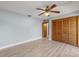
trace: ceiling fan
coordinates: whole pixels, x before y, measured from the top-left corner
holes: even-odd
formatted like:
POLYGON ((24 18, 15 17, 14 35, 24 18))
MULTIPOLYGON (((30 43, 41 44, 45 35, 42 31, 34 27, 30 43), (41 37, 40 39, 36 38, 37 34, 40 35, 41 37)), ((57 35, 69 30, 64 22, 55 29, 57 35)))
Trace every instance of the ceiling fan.
POLYGON ((43 14, 46 14, 44 15, 49 16, 51 12, 52 13, 60 13, 60 11, 53 11, 52 9, 56 7, 58 5, 54 4, 50 6, 46 6, 46 8, 45 9, 39 8, 36 9, 39 10, 43 11, 43 12, 39 14, 39 16, 43 14))

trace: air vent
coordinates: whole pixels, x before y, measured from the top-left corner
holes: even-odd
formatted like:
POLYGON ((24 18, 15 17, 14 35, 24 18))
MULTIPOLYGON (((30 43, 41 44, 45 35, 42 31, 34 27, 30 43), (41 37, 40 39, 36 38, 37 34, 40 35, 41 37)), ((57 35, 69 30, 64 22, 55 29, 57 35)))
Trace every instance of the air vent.
POLYGON ((32 15, 27 15, 28 17, 32 17, 32 15))

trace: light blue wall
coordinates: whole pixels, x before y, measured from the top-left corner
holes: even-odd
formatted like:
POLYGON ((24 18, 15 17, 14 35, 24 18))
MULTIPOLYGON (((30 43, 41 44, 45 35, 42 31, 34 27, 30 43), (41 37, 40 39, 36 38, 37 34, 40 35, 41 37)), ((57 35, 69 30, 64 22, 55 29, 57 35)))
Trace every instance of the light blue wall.
POLYGON ((25 41, 28 40, 42 36, 41 35, 41 21, 37 19, 34 19, 30 18, 20 15, 18 15, 18 14, 5 11, 0 10, 0 47, 1 47, 12 44, 19 42, 25 41))

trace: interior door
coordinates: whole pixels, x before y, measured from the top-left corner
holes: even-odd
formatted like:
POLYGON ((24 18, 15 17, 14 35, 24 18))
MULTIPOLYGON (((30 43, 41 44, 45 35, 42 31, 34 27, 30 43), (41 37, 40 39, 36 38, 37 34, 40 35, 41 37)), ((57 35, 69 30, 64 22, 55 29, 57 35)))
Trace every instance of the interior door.
POLYGON ((42 26, 42 36, 43 38, 47 38, 48 34, 47 35, 48 29, 47 31, 48 27, 48 23, 45 21, 43 21, 42 26))

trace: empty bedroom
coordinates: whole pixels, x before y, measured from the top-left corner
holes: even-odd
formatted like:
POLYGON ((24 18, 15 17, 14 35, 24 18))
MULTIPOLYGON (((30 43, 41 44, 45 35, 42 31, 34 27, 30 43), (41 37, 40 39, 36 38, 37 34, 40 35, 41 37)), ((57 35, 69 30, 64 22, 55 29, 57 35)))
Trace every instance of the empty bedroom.
POLYGON ((0 1, 0 57, 79 57, 79 1, 0 1))

